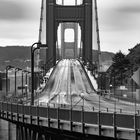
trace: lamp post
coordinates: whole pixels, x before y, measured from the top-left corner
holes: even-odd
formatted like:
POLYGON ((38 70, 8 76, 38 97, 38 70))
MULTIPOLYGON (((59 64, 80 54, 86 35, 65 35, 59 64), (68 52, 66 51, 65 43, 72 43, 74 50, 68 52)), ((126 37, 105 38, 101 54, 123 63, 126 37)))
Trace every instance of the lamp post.
POLYGON ((23 80, 24 73, 23 69, 22 71, 21 82, 22 94, 22 99, 24 95, 23 94, 23 86, 24 78, 23 80))
POLYGON ((8 94, 8 70, 10 70, 10 69, 15 67, 9 65, 7 66, 6 67, 6 97, 8 94))
POLYGON ((99 103, 98 101, 99 107, 98 105, 99 109, 99 113, 100 112, 101 106, 100 107, 100 102, 101 90, 101 74, 102 73, 98 72, 98 92, 99 100, 98 98, 99 103))
POLYGON ((83 100, 83 106, 82 104, 84 110, 84 93, 81 93, 81 96, 83 100))
MULTIPOLYGON (((137 104, 136 93, 135 96, 133 94, 135 93, 133 93, 135 89, 134 89, 133 85, 134 87, 134 83, 132 78, 131 85, 132 95, 132 99, 134 102, 134 109, 135 107, 134 112, 136 116, 137 110, 137 104)), ((131 74, 133 77, 133 69, 132 67, 131 74)))
POLYGON ((46 44, 41 44, 41 42, 38 42, 34 43, 31 47, 31 105, 34 105, 34 54, 35 50, 40 49, 42 47, 46 47, 46 44), (36 44, 36 48, 35 46, 36 44))
POLYGON ((101 97, 101 92, 99 90, 99 113, 101 110, 101 104, 100 106, 101 102, 100 100, 102 99, 100 99, 101 97))
POLYGON ((26 101, 28 98, 27 92, 28 86, 28 74, 30 73, 32 73, 26 70, 23 71, 26 73, 25 78, 25 89, 26 101))
POLYGON ((26 73, 25 82, 25 89, 26 101, 28 98, 27 92, 28 84, 27 80, 28 76, 27 78, 28 73, 26 73))
POLYGON ((112 87, 113 87, 111 83, 109 86, 110 90, 110 94, 111 93, 112 87))
MULTIPOLYGON (((122 69, 121 72, 121 87, 123 84, 123 80, 122 69)), ((122 88, 121 90, 121 98, 122 96, 122 88)))
POLYGON ((114 85, 114 100, 115 98, 114 105, 114 113, 116 113, 116 96, 115 92, 117 92, 115 90, 116 86, 115 88, 116 80, 115 82, 116 79, 114 74, 114 80, 113 85, 114 83, 113 87, 114 85))
POLYGON ((26 101, 26 103, 28 98, 27 91, 28 85, 26 83, 25 85, 25 91, 26 101))
MULTIPOLYGON (((133 82, 133 78, 131 83, 132 95, 132 100, 134 98, 133 95, 133 84, 134 86, 133 82)), ((132 67, 131 74, 133 77, 133 69, 132 67)))
POLYGON ((15 96, 17 95, 17 88, 16 90, 17 84, 16 86, 17 81, 17 77, 16 76, 17 76, 17 72, 23 69, 18 68, 15 68, 15 96))

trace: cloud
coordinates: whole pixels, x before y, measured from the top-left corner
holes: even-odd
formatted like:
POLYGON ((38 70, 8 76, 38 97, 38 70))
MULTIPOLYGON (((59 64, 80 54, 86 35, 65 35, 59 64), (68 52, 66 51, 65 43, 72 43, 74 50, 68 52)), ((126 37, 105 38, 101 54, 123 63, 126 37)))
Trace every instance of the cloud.
POLYGON ((135 14, 139 13, 140 15, 140 1, 136 0, 125 0, 121 1, 123 0, 118 0, 118 2, 116 6, 116 10, 120 11, 122 13, 131 14, 135 14))
POLYGON ((19 45, 17 44, 29 45, 38 40, 39 25, 40 13, 41 1, 39 0, 0 0, 0 24, 1 22, 0 31, 0 46, 4 46, 12 44, 19 45))
POLYGON ((24 10, 22 6, 22 5, 19 4, 13 1, 8 1, 4 0, 6 1, 2 0, 4 1, 0 1, 0 20, 15 20, 23 18, 25 18, 24 10))
MULTIPOLYGON (((138 27, 139 29, 140 19, 138 18, 140 14, 140 1, 133 0, 129 1, 123 0, 119 0, 115 2, 110 4, 111 5, 105 5, 105 7, 101 6, 100 8, 101 3, 100 2, 99 8, 100 12, 99 10, 100 15, 99 17, 101 25, 101 27, 106 27, 103 29, 109 30, 124 31, 131 30, 135 30, 136 27, 138 27)), ((107 0, 108 2, 111 0, 107 0)), ((102 5, 104 5, 103 3, 102 5)))
POLYGON ((139 38, 140 34, 140 17, 139 19, 140 13, 140 1, 136 0, 119 0, 115 1, 109 0, 103 1, 105 0, 100 0, 98 1, 99 23, 100 30, 101 48, 103 50, 109 50, 115 52, 119 50, 119 49, 124 51, 122 52, 127 52, 128 48, 131 48, 136 44, 140 42, 139 38))
POLYGON ((120 7, 118 10, 121 12, 129 14, 131 13, 132 14, 140 14, 140 4, 136 5, 138 4, 134 5, 128 5, 124 7, 120 7))
POLYGON ((16 0, 0 0, 0 18, 1 22, 3 20, 7 21, 5 20, 11 20, 9 21, 15 20, 13 21, 18 20, 25 20, 23 19, 34 20, 37 16, 39 15, 36 15, 40 13, 39 8, 41 7, 37 4, 40 2, 35 2, 32 0, 28 1, 26 0, 22 1, 16 0))

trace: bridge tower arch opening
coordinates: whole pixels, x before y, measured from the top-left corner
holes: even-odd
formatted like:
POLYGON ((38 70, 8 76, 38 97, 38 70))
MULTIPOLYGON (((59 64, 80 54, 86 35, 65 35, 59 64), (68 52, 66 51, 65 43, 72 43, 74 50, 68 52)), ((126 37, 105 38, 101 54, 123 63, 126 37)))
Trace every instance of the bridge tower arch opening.
POLYGON ((57 51, 57 60, 58 58, 63 59, 74 59, 79 58, 80 54, 79 55, 80 49, 81 33, 79 24, 74 22, 63 22, 65 23, 60 23, 58 28, 57 37, 57 46, 58 44, 57 51))
POLYGON ((56 4, 61 5, 70 6, 71 4, 71 6, 75 5, 79 5, 83 4, 83 0, 56 0, 56 4))
MULTIPOLYGON (((89 62, 92 61, 92 0, 83 0, 81 4, 80 1, 78 5, 69 5, 66 3, 64 3, 68 0, 62 0, 63 3, 61 4, 59 3, 55 0, 47 0, 46 3, 46 42, 48 46, 46 61, 53 59, 52 67, 53 66, 56 64, 57 56, 56 57, 57 52, 58 42, 57 38, 59 25, 61 24, 62 31, 61 40, 63 51, 62 53, 61 51, 61 56, 65 58, 67 54, 68 51, 68 53, 72 52, 72 48, 76 50, 72 53, 74 54, 68 57, 70 58, 72 57, 77 58, 78 56, 78 47, 73 48, 72 46, 70 50, 67 49, 71 47, 68 46, 73 44, 71 43, 73 42, 65 42, 64 38, 66 29, 74 29, 74 32, 77 32, 76 31, 77 25, 79 25, 81 30, 82 53, 81 55, 83 59, 85 62, 89 62)), ((75 33, 74 34, 74 40, 76 40, 77 36, 75 33)), ((74 41, 75 45, 74 43, 73 46, 75 46, 76 43, 78 43, 74 41)))

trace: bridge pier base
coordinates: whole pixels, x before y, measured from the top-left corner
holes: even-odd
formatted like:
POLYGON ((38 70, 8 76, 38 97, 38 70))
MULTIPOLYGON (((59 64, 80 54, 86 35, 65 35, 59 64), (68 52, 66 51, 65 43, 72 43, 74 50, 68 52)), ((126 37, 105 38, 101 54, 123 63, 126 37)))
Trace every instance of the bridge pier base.
POLYGON ((19 134, 20 136, 19 131, 19 125, 16 125, 16 140, 19 140, 19 134))
POLYGON ((30 129, 29 129, 25 127, 24 128, 23 134, 24 132, 23 136, 24 134, 24 140, 31 140, 31 133, 30 129))
POLYGON ((24 127, 20 126, 20 131, 19 129, 20 133, 21 140, 24 140, 24 134, 25 136, 24 127))
POLYGON ((37 133, 34 131, 32 131, 32 133, 31 140, 37 140, 36 137, 37 137, 37 133))
MULTIPOLYGON (((43 134, 41 131, 41 133, 36 130, 33 130, 30 128, 25 127, 21 125, 21 126, 17 124, 16 127, 16 140, 54 140, 58 139, 58 136, 51 134, 43 134)), ((61 137, 60 139, 62 140, 61 137)))
POLYGON ((33 130, 27 128, 23 126, 21 126, 17 124, 16 129, 16 140, 45 140, 45 138, 43 139, 41 134, 40 134, 33 130))
MULTIPOLYGON (((70 131, 63 131, 60 129, 53 129, 51 126, 50 128, 37 125, 30 125, 22 123, 17 123, 16 126, 16 140, 94 140, 92 139, 101 140, 116 140, 118 139, 114 137, 114 138, 101 136, 91 135, 87 135, 83 133, 75 133, 77 132, 72 131, 68 132, 70 131)), ((135 132, 136 134, 135 138, 134 136, 133 138, 134 140, 138 140, 139 139, 138 132, 135 132)), ((87 127, 85 126, 84 126, 82 127, 87 127)), ((114 131, 113 129, 112 132, 114 131)), ((82 132, 82 130, 80 131, 82 132)))
POLYGON ((24 128, 25 136, 24 134, 24 139, 27 140, 28 140, 28 136, 27 138, 28 134, 28 129, 26 128, 24 128))

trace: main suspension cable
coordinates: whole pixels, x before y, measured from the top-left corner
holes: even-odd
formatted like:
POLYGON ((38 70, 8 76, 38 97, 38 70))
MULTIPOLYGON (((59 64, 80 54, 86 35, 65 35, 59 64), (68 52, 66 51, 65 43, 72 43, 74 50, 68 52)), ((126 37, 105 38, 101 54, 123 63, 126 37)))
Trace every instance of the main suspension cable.
POLYGON ((94 2, 95 6, 95 13, 96 27, 97 38, 98 52, 98 71, 100 71, 101 61, 101 54, 100 41, 99 29, 98 18, 98 13, 97 4, 97 0, 94 0, 95 4, 94 2))
MULTIPOLYGON (((40 42, 41 44, 42 34, 42 30, 43 18, 44 4, 44 0, 42 0, 41 4, 41 8, 40 19, 39 31, 38 42, 40 42)), ((40 56, 40 49, 38 49, 37 54, 37 68, 39 72, 39 68, 40 56)))

